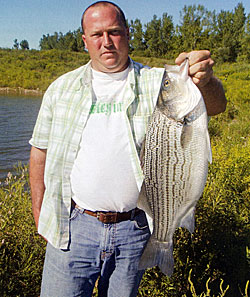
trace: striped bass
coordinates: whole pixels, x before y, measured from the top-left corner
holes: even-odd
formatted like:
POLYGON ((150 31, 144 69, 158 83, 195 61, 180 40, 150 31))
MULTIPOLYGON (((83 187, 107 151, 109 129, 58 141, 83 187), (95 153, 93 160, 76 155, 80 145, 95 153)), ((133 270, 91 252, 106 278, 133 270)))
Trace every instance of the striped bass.
POLYGON ((150 120, 141 154, 141 162, 145 178, 143 183, 138 202, 138 207, 144 210, 152 219, 153 231, 140 260, 139 269, 146 269, 157 265, 163 273, 170 276, 173 271, 174 264, 173 255, 173 236, 177 227, 185 227, 192 233, 194 229, 194 211, 197 202, 202 195, 206 183, 208 168, 208 160, 210 163, 212 158, 208 128, 208 119, 204 100, 199 90, 188 75, 189 63, 187 59, 179 66, 165 65, 165 70, 160 91, 155 109, 150 120))

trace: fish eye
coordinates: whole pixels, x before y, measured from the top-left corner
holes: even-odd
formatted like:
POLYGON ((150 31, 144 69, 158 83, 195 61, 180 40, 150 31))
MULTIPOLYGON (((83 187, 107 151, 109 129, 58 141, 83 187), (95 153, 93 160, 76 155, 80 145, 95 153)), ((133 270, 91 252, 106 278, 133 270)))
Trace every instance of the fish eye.
POLYGON ((164 88, 168 88, 170 84, 170 80, 169 79, 165 79, 163 83, 164 88))

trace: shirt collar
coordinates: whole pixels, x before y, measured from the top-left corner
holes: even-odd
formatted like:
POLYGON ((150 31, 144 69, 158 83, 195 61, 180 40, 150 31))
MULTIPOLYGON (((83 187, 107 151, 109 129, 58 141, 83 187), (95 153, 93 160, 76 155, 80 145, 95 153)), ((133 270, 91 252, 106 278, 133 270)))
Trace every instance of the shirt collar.
MULTIPOLYGON (((83 73, 82 72, 82 77, 80 78, 78 87, 80 88, 82 86, 87 86, 91 84, 92 77, 91 72, 91 59, 85 66, 83 73)), ((139 76, 140 71, 139 67, 135 67, 137 66, 131 58, 129 56, 129 70, 128 79, 131 87, 134 88, 135 84, 135 78, 138 74, 139 76)))

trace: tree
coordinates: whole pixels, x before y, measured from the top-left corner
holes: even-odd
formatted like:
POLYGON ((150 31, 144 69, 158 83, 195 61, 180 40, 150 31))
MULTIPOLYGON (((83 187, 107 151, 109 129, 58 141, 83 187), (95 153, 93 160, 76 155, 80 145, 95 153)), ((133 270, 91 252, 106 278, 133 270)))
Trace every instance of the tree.
POLYGON ((233 33, 235 42, 234 47, 235 59, 239 54, 239 53, 241 50, 241 42, 244 37, 244 32, 246 20, 246 17, 243 5, 242 3, 239 3, 236 7, 234 11, 233 20, 233 33))
POLYGON ((162 43, 161 36, 161 19, 158 19, 156 15, 154 15, 152 20, 146 24, 145 40, 147 47, 147 54, 150 56, 157 56, 157 57, 161 56, 161 48, 163 48, 159 45, 162 43))
POLYGON ((136 52, 145 51, 146 47, 145 41, 144 38, 144 33, 142 27, 141 21, 139 19, 135 19, 135 21, 131 20, 130 27, 130 46, 132 51, 138 51, 136 52))
POLYGON ((14 46, 13 44, 14 49, 18 50, 19 48, 19 44, 16 38, 14 41, 14 46))
POLYGON ((180 12, 181 18, 181 25, 177 27, 177 32, 179 39, 179 45, 181 46, 181 50, 188 51, 201 48, 204 40, 208 38, 208 12, 204 6, 200 5, 196 6, 197 5, 193 5, 187 6, 185 5, 181 13, 180 12))
POLYGON ((241 59, 246 60, 248 62, 250 62, 250 13, 249 13, 246 19, 243 35, 241 41, 241 55, 242 53, 241 59))
POLYGON ((241 41, 243 37, 244 33, 244 27, 246 19, 243 6, 240 2, 235 9, 234 12, 230 11, 221 11, 217 16, 217 30, 215 38, 216 44, 215 43, 216 49, 216 54, 223 62, 227 61, 231 62, 235 61, 241 49, 241 41))
POLYGON ((76 41, 77 47, 77 51, 79 52, 83 52, 85 47, 82 39, 82 33, 80 28, 78 28, 75 32, 74 30, 74 34, 76 41))
POLYGON ((73 33, 70 31, 64 35, 61 33, 59 40, 59 48, 63 50, 66 50, 77 51, 77 42, 74 33, 73 33))
POLYGON ((160 37, 162 42, 160 43, 161 49, 160 48, 161 54, 161 55, 165 55, 168 54, 168 56, 171 56, 171 53, 173 49, 173 40, 175 29, 174 31, 174 26, 172 18, 172 16, 170 16, 166 13, 163 13, 163 15, 161 21, 161 28, 160 37))
POLYGON ((43 35, 43 36, 40 40, 39 45, 41 50, 59 49, 62 50, 78 51, 82 52, 84 48, 84 45, 82 39, 82 34, 80 28, 77 30, 72 32, 70 31, 65 34, 61 32, 57 33, 56 31, 53 35, 46 34, 48 35, 43 35))
POLYGON ((29 50, 29 44, 27 40, 23 40, 20 42, 20 46, 22 50, 29 50))
POLYGON ((39 47, 40 45, 41 50, 45 50, 56 49, 58 48, 59 36, 59 35, 56 31, 53 35, 49 35, 49 34, 43 36, 40 40, 39 47))

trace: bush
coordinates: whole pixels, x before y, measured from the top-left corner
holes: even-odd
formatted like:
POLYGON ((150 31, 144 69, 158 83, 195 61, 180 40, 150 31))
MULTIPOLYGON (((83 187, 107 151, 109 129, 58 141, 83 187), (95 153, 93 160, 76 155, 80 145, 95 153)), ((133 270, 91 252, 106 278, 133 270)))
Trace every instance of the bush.
POLYGON ((0 49, 0 87, 5 87, 34 89, 38 89, 44 92, 52 82, 59 76, 65 73, 81 66, 89 61, 89 55, 85 53, 78 53, 74 52, 57 50, 41 51, 31 50, 33 51, 28 51, 6 50, 0 49))
MULTIPOLYGON (((178 229, 175 234, 174 243, 175 270, 171 278, 164 276, 157 267, 147 270, 143 277, 138 296, 167 296, 172 297, 197 296, 236 297, 249 296, 250 264, 250 222, 249 218, 250 208, 250 127, 249 123, 250 113, 250 90, 249 77, 250 65, 239 63, 219 65, 215 67, 215 73, 222 80, 228 100, 227 112, 211 118, 209 125, 213 154, 213 162, 209 168, 209 173, 205 191, 197 206, 195 232, 191 235, 184 229, 178 229)), ((1 296, 38 296, 39 292, 45 246, 45 242, 37 235, 32 217, 30 195, 28 181, 27 167, 18 169, 18 178, 10 174, 0 188, 0 288, 1 296)), ((163 59, 148 58, 141 58, 140 62, 153 66, 163 66, 163 59)), ((40 56, 46 60, 46 54, 58 56, 58 51, 49 53, 41 51, 40 56)), ((71 57, 66 53, 62 54, 66 60, 71 57)))
POLYGON ((0 269, 0 292, 2 297, 9 296, 21 297, 22 296, 39 296, 40 286, 45 248, 45 241, 37 234, 31 210, 31 204, 30 193, 28 183, 28 178, 27 167, 22 168, 20 166, 17 170, 17 176, 13 176, 10 172, 7 178, 0 187, 0 269))

